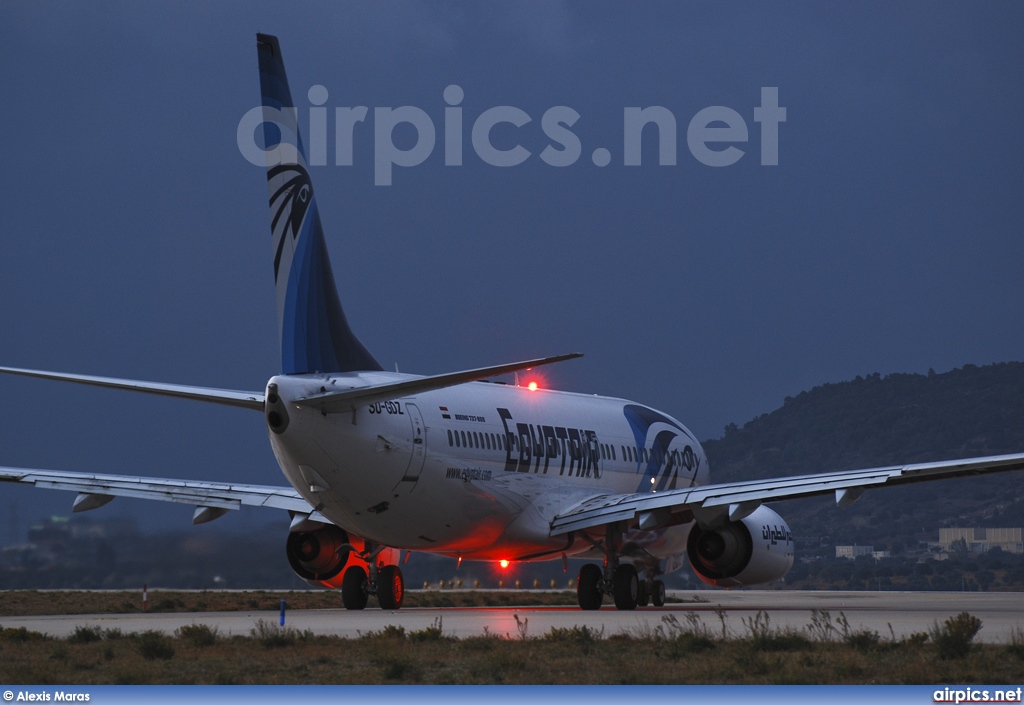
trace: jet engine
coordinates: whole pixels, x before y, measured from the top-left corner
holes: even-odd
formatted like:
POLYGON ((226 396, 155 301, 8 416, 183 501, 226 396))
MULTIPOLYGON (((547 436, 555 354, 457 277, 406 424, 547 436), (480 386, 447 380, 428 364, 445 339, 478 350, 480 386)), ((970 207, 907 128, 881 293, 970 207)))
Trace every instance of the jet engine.
POLYGON ((315 587, 339 587, 342 572, 348 563, 351 550, 351 546, 348 534, 336 525, 325 525, 314 530, 289 533, 286 545, 287 557, 292 568, 297 575, 315 587))
POLYGON ((794 558, 794 546, 791 532, 785 521, 774 511, 765 507, 760 507, 746 517, 711 529, 695 524, 690 531, 687 542, 687 553, 694 572, 706 583, 719 587, 736 587, 770 582, 782 578, 792 566, 794 558))

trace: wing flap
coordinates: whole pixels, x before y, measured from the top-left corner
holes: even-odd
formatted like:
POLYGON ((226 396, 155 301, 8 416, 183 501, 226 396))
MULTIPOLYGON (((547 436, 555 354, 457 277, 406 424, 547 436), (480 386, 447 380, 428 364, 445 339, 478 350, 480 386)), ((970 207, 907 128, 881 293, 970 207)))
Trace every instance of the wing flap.
POLYGON ((659 492, 594 496, 554 518, 551 524, 551 534, 556 535, 599 526, 618 521, 632 521, 657 510, 668 510, 674 514, 689 510, 699 517, 727 517, 731 507, 744 504, 778 501, 835 493, 837 504, 841 504, 863 489, 1024 469, 1024 453, 968 459, 815 474, 711 485, 659 492))
POLYGON ((330 524, 327 519, 320 516, 294 488, 258 485, 223 483, 116 475, 80 473, 61 471, 0 467, 0 481, 25 483, 42 488, 76 492, 81 494, 126 497, 201 506, 227 510, 236 510, 243 506, 265 507, 305 514, 317 514, 317 519, 330 524))

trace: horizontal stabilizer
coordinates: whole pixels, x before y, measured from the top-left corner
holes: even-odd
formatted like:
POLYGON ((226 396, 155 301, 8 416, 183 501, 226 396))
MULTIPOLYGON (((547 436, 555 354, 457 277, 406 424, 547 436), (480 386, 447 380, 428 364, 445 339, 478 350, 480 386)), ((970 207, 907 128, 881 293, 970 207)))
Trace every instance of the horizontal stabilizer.
POLYGON ((111 388, 189 399, 224 405, 247 408, 260 411, 264 410, 264 392, 250 392, 132 380, 4 367, 0 367, 0 373, 4 373, 111 388))
POLYGON ((325 413, 338 413, 345 412, 364 405, 444 388, 576 358, 582 357, 582 353, 568 354, 432 376, 424 377, 386 384, 345 390, 312 396, 295 402, 299 406, 318 409, 325 413))

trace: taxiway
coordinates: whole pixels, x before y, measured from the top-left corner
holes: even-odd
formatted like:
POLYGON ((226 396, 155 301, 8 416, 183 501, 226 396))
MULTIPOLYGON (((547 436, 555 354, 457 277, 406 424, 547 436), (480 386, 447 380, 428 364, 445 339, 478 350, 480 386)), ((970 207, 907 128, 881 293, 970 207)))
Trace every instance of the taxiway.
MULTIPOLYGON (((402 626, 408 633, 441 624, 444 634, 461 638, 493 634, 513 638, 542 636, 553 627, 566 628, 585 625, 608 636, 619 633, 641 635, 668 626, 665 619, 685 626, 696 617, 717 637, 724 630, 734 637, 748 634, 747 621, 764 611, 772 628, 802 629, 812 622, 813 611, 827 611, 834 625, 842 613, 852 629, 877 631, 882 637, 902 638, 916 632, 926 632, 936 623, 965 610, 982 620, 983 626, 977 640, 988 643, 1009 643, 1014 634, 1024 634, 1024 596, 1018 593, 807 592, 786 591, 705 591, 697 593, 673 593, 680 598, 691 601, 621 613, 610 606, 594 613, 566 607, 480 608, 410 608, 395 612, 371 608, 356 612, 341 609, 293 610, 286 613, 286 626, 319 634, 352 638, 393 625, 402 626)), ((82 625, 132 632, 158 630, 169 634, 182 625, 205 624, 218 629, 222 635, 247 635, 259 619, 277 624, 277 611, 239 611, 233 612, 116 614, 41 616, 0 616, 2 627, 22 627, 63 638, 82 625)))

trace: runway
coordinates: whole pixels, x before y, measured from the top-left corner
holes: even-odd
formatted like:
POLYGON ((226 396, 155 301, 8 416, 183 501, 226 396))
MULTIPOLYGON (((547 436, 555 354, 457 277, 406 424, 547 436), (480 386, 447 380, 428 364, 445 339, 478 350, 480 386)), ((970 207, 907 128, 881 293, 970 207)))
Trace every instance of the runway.
MULTIPOLYGON (((1009 643, 1015 630, 1024 636, 1024 594, 1012 593, 810 592, 784 591, 703 591, 695 595, 706 602, 689 602, 622 612, 608 606, 594 613, 566 607, 490 608, 418 608, 388 611, 372 608, 357 612, 341 609, 293 610, 286 613, 286 626, 316 634, 353 638, 394 625, 410 632, 425 629, 440 621, 444 634, 460 638, 494 634, 511 638, 544 636, 552 627, 566 628, 585 625, 608 636, 621 633, 642 635, 664 626, 666 618, 686 625, 691 612, 717 637, 724 627, 729 635, 742 637, 749 633, 744 621, 766 611, 772 628, 804 629, 812 620, 812 610, 828 610, 833 622, 843 613, 852 629, 877 631, 881 636, 899 638, 928 630, 936 623, 965 610, 983 621, 983 627, 976 640, 986 643, 1009 643)), ((205 624, 218 629, 222 635, 247 635, 259 619, 277 624, 277 611, 242 611, 230 612, 121 614, 0 617, 0 627, 21 627, 59 637, 70 635, 79 626, 85 625, 131 632, 158 630, 169 634, 182 625, 205 624)), ((682 599, 692 600, 696 593, 674 593, 682 599)))

